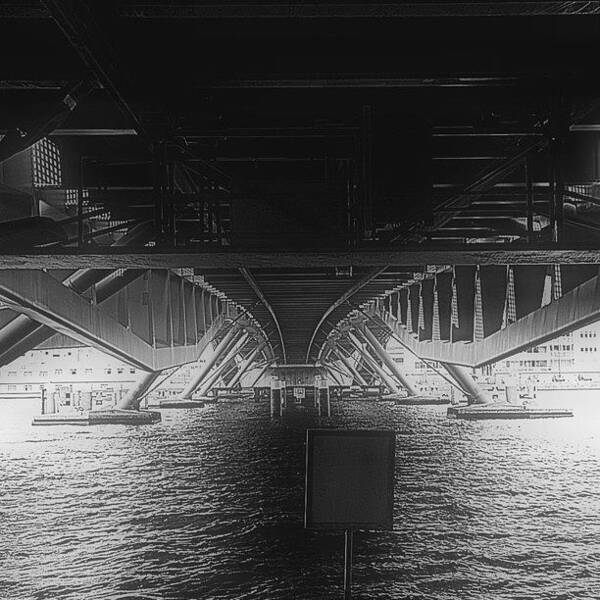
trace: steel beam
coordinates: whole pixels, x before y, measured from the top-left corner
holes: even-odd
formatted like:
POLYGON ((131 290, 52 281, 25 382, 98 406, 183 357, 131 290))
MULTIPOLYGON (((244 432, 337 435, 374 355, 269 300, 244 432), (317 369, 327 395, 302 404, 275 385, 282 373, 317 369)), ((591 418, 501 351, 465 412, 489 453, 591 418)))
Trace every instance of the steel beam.
MULTIPOLYGON (((376 361, 363 346, 361 342, 353 332, 348 332, 348 337, 351 342, 361 354, 364 360, 368 362, 369 364, 379 376, 391 393, 399 393, 400 389, 398 384, 376 361)), ((359 331, 355 330, 353 331, 357 332, 359 331)))
POLYGON ((434 1, 426 2, 323 3, 273 2, 201 3, 188 1, 184 2, 149 2, 145 0, 136 0, 120 4, 120 16, 130 19, 171 19, 175 20, 206 19, 389 19, 424 18, 463 17, 495 17, 549 15, 591 15, 600 13, 600 7, 594 2, 579 0, 567 2, 556 1, 502 2, 479 1, 447 2, 434 1))
POLYGON ((116 405, 116 409, 139 409, 142 398, 156 380, 161 375, 161 371, 145 371, 134 385, 129 389, 127 393, 116 405))
POLYGON ((266 346, 266 342, 263 341, 256 346, 251 352, 247 358, 243 360, 236 373, 230 382, 229 381, 228 387, 232 388, 239 382, 241 378, 247 370, 255 360, 259 352, 266 346))
MULTIPOLYGON (((209 373, 212 368, 227 349, 239 338, 242 333, 242 329, 233 326, 229 330, 217 345, 213 352, 206 357, 205 362, 201 365, 199 370, 191 379, 182 392, 182 398, 189 398, 209 373)), ((207 344, 207 349, 210 349, 210 344, 207 344)))
POLYGON ((394 318, 387 314, 379 314, 367 308, 366 313, 382 319, 394 332, 404 345, 423 359, 471 367, 480 367, 504 359, 529 348, 553 339, 559 336, 600 320, 600 275, 586 281, 547 305, 522 317, 517 321, 477 342, 461 342, 431 341, 421 342, 417 340, 394 318))
POLYGON ((333 311, 341 306, 359 291, 385 271, 387 267, 378 268, 370 272, 353 285, 339 298, 326 309, 313 331, 307 347, 306 358, 306 362, 309 363, 311 349, 318 333, 321 327, 326 321, 328 317, 333 311))
POLYGON ((65 90, 62 99, 50 106, 46 114, 26 126, 22 126, 18 129, 10 130, 0 141, 0 163, 25 150, 49 134, 69 117, 80 101, 92 91, 93 87, 88 81, 83 81, 65 90))
POLYGON ((147 371, 157 371, 195 361, 219 327, 224 326, 224 320, 221 314, 214 322, 210 331, 196 344, 162 348, 155 348, 109 315, 98 306, 93 304, 43 271, 32 271, 24 272, 4 270, 0 272, 0 297, 16 311, 25 314, 32 319, 79 341, 85 345, 90 345, 123 361, 147 371))
POLYGON ((343 350, 334 350, 334 354, 339 357, 342 362, 360 386, 361 385, 365 386, 368 384, 365 380, 355 367, 352 364, 349 358, 344 355, 343 350))
POLYGON ((111 96, 116 104, 131 123, 137 134, 149 141, 149 136, 137 114, 133 109, 122 90, 123 82, 128 79, 120 72, 120 65, 118 60, 112 56, 106 42, 102 37, 99 26, 94 21, 89 12, 90 8, 71 0, 42 0, 44 5, 63 33, 85 64, 111 96))
MULTIPOLYGON (((247 333, 244 332, 241 337, 237 338, 229 348, 228 352, 220 363, 206 376, 197 389, 199 395, 202 396, 206 395, 211 388, 216 382, 218 378, 226 372, 226 368, 229 364, 243 348, 247 341, 248 337, 247 333)), ((188 397, 191 397, 191 392, 188 397)))
POLYGON ((269 313, 277 330, 280 341, 283 361, 285 364, 287 361, 285 343, 278 318, 272 306, 260 288, 255 278, 246 266, 242 266, 238 269, 242 275, 269 313))
POLYGON ((211 85, 211 89, 349 89, 353 88, 380 89, 445 88, 471 88, 486 87, 515 86, 519 83, 520 79, 516 77, 487 77, 481 76, 412 78, 392 77, 379 77, 375 76, 365 78, 336 76, 325 78, 255 79, 239 79, 217 82, 211 85))
POLYGON ((486 404, 492 401, 491 400, 484 390, 482 390, 474 379, 469 369, 463 366, 446 363, 442 363, 445 368, 450 375, 459 385, 462 390, 467 393, 469 399, 469 403, 474 404, 486 404))
POLYGON ((354 266, 407 266, 435 264, 473 265, 540 264, 600 264, 600 247, 574 243, 564 247, 559 247, 542 244, 531 247, 503 244, 471 244, 404 246, 400 249, 339 251, 324 250, 298 251, 226 251, 204 252, 137 249, 107 249, 103 254, 72 252, 49 253, 14 250, 0 254, 1 269, 140 268, 144 269, 193 268, 208 270, 216 268, 235 269, 245 267, 255 269, 292 268, 324 268, 354 266))
POLYGON ((254 379, 252 385, 248 387, 250 387, 255 388, 263 375, 268 368, 273 364, 273 360, 267 362, 260 368, 259 372, 254 379))
POLYGON ((366 324, 364 324, 358 331, 362 334, 378 357, 385 364, 392 374, 401 384, 407 391, 409 396, 414 396, 419 395, 417 391, 407 379, 387 352, 370 330, 366 324))

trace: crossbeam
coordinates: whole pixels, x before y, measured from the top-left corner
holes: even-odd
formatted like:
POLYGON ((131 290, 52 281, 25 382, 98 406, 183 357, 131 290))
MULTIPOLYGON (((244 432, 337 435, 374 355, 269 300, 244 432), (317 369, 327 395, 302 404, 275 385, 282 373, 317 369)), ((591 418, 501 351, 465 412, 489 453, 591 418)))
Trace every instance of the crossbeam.
POLYGON ((423 359, 474 367, 479 367, 498 361, 594 322, 600 320, 600 276, 595 276, 549 304, 523 317, 517 321, 477 342, 419 341, 407 332, 396 319, 388 315, 383 315, 372 309, 367 309, 367 314, 381 318, 407 348, 423 359))
POLYGON ((184 345, 156 348, 135 334, 129 329, 107 314, 101 307, 91 303, 74 291, 68 288, 49 274, 42 271, 30 271, 22 272, 5 270, 0 272, 0 298, 8 304, 16 311, 24 314, 37 321, 86 345, 90 345, 127 363, 147 371, 159 371, 195 361, 220 328, 224 325, 224 317, 220 315, 216 317, 211 326, 197 343, 184 345))
POLYGON ((173 250, 150 251, 146 249, 107 249, 102 253, 82 253, 75 250, 71 252, 63 251, 54 253, 40 252, 3 252, 0 256, 1 269, 29 269, 126 268, 156 269, 173 268, 224 269, 250 268, 254 269, 339 267, 350 266, 407 266, 437 264, 472 265, 540 264, 600 264, 600 248, 578 246, 560 247, 549 245, 524 248, 497 244, 459 244, 430 247, 416 246, 404 246, 399 250, 313 251, 253 251, 249 252, 233 251, 200 252, 173 250))

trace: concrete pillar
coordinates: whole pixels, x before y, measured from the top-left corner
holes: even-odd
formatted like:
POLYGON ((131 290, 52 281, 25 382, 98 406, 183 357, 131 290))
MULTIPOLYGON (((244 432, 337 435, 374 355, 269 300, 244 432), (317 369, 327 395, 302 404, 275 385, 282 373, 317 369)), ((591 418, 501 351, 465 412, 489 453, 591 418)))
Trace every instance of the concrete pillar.
POLYGON ((161 371, 149 371, 143 373, 139 380, 130 388, 125 396, 124 396, 116 403, 115 408, 120 409, 139 410, 140 403, 143 395, 149 390, 152 385, 161 374, 161 371))
POLYGON ((453 378, 457 381, 460 386, 468 395, 469 404, 486 404, 491 402, 491 400, 484 390, 482 390, 474 379, 469 369, 466 367, 449 363, 442 363, 445 368, 451 376, 453 378))
POLYGON ((281 415, 281 399, 279 389, 271 388, 270 407, 270 415, 272 419, 281 415))
POLYGON ((263 341, 257 345, 257 346, 250 354, 242 363, 239 367, 237 372, 229 383, 228 387, 233 388, 238 382, 250 366, 255 360, 258 353, 262 351, 262 350, 267 343, 263 341))
MULTIPOLYGON (((235 341, 229 348, 229 352, 225 356, 221 362, 202 380, 197 388, 197 392, 201 396, 205 396, 218 379, 224 372, 227 365, 238 353, 242 348, 246 342, 248 334, 244 332, 242 336, 235 341)), ((196 388, 190 392, 190 397, 196 390, 196 388)))
POLYGON ((235 327, 232 327, 225 335, 212 354, 207 359, 196 374, 192 377, 190 381, 184 389, 182 393, 182 399, 189 399, 194 391, 210 371, 217 361, 235 339, 240 335, 242 330, 235 327))
POLYGON ((282 415, 283 409, 283 400, 281 396, 281 391, 279 381, 277 377, 271 377, 270 394, 270 412, 272 418, 277 417, 282 415))
POLYGON ((417 396, 418 392, 406 378, 399 368, 397 364, 390 356, 366 325, 360 330, 360 331, 375 353, 387 367, 395 378, 398 380, 407 391, 409 396, 417 396))
POLYGON ((363 377, 353 365, 349 358, 344 355, 343 350, 339 350, 334 353, 340 358, 342 362, 355 379, 357 381, 358 385, 367 386, 367 384, 363 377))
POLYGON ((329 388, 327 384, 326 376, 319 379, 317 388, 316 389, 317 396, 319 400, 318 402, 319 416, 330 416, 329 388))

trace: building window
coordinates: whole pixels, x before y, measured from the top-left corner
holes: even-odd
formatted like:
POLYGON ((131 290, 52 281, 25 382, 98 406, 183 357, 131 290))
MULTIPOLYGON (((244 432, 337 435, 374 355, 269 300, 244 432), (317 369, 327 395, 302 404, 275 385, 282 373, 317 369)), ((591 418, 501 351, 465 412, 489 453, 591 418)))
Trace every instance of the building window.
POLYGON ((91 368, 86 368, 85 371, 85 375, 92 375, 93 371, 91 368))
POLYGON ((38 188, 49 187, 62 187, 62 182, 60 156, 60 152, 58 146, 48 138, 44 138, 32 146, 33 177, 34 186, 38 188))
POLYGON ((77 369, 74 368, 70 369, 71 376, 72 375, 76 375, 77 373, 77 369))
POLYGON ((135 368, 131 367, 129 370, 130 375, 131 374, 135 374, 136 371, 135 368))
POLYGON ((57 375, 61 375, 63 374, 63 370, 61 369, 55 369, 54 374, 57 375))

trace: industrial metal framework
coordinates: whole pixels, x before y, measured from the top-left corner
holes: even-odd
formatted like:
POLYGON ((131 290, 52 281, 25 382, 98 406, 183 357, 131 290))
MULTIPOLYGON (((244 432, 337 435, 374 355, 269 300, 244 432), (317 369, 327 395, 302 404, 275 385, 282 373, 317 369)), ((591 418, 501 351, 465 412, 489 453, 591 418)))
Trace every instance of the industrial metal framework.
MULTIPOLYGON (((363 312, 376 321, 367 325, 384 340, 391 330, 421 355, 474 366, 535 342, 540 334, 523 339, 511 332, 553 311, 570 311, 570 292, 591 300, 579 317, 553 323, 555 333, 597 317, 592 292, 600 258, 600 109, 596 62, 600 13, 596 2, 508 2, 272 3, 121 1, 30 0, 0 4, 0 46, 10 58, 0 69, 0 260, 4 270, 20 269, 22 279, 7 271, 0 276, 0 295, 19 309, 29 345, 8 332, 0 350, 7 360, 47 336, 25 318, 117 350, 84 322, 85 295, 117 270, 134 290, 148 273, 163 268, 163 281, 194 281, 248 318, 259 335, 239 349, 239 373, 228 376, 236 385, 251 362, 308 363, 330 359, 359 381, 364 376, 351 359, 356 349, 341 332, 363 312), (541 303, 548 265, 563 265, 563 290, 546 306, 541 303), (93 285, 73 288, 60 273, 67 268, 95 273, 93 285), (80 308, 69 325, 59 320, 60 299, 69 297, 80 308), (35 295, 46 284, 56 291, 54 302, 35 295), (537 281, 530 307, 524 281, 537 281), (513 295, 514 315, 505 315, 505 297, 513 295), (455 308, 463 325, 450 324, 455 308)), ((143 364, 152 371, 173 364, 149 349, 143 364)), ((382 369, 382 358, 371 354, 363 368, 382 369)), ((235 350, 231 340, 213 366, 235 350)), ((181 311, 164 321, 176 327, 181 311)))

